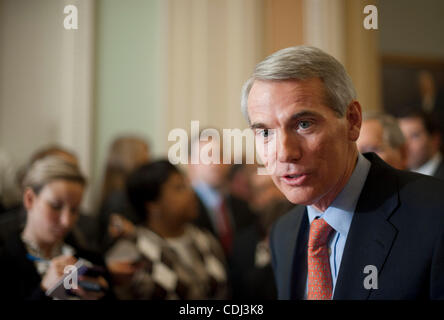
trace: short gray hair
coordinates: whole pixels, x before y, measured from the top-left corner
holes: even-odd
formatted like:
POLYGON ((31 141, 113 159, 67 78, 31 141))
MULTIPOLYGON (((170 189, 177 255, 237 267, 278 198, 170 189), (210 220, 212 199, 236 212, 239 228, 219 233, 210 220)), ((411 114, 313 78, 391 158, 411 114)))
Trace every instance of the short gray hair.
POLYGON ((374 112, 364 112, 363 115, 363 121, 368 121, 373 120, 377 121, 381 124, 383 131, 383 139, 391 148, 396 149, 401 147, 405 142, 405 138, 399 126, 397 119, 390 115, 384 113, 374 112))
POLYGON ((332 56, 315 47, 303 46, 296 46, 283 49, 276 52, 269 56, 257 65, 252 75, 244 84, 242 88, 241 106, 241 110, 248 123, 250 123, 247 107, 248 97, 251 89, 255 80, 275 81, 286 80, 304 80, 312 78, 319 78, 323 81, 325 88, 325 92, 326 104, 334 110, 339 117, 344 116, 348 106, 356 97, 355 89, 352 82, 343 65, 332 56))

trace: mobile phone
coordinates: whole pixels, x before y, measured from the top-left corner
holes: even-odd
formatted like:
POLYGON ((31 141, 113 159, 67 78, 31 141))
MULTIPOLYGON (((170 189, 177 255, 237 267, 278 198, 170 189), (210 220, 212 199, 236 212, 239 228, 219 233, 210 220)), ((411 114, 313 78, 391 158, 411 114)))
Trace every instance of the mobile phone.
POLYGON ((105 272, 105 270, 103 267, 97 266, 93 266, 88 268, 82 273, 84 276, 95 278, 102 276, 104 276, 105 272))
POLYGON ((104 290, 103 289, 99 284, 87 281, 85 281, 79 280, 78 285, 85 290, 90 291, 96 292, 100 292, 104 290))

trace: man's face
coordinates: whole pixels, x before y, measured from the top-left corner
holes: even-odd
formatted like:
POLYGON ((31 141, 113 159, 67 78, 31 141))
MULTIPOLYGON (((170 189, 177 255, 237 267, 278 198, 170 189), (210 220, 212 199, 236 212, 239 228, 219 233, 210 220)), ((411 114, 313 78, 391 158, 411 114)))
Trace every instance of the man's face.
POLYGON ((195 142, 199 144, 199 164, 190 164, 190 168, 192 172, 192 180, 198 180, 205 183, 211 187, 217 189, 223 188, 227 181, 227 177, 230 167, 229 165, 223 163, 223 154, 221 146, 217 143, 212 141, 195 142), (207 155, 209 159, 213 159, 212 150, 219 150, 219 163, 206 163, 202 158, 202 154, 207 155))
POLYGON ((359 138, 357 141, 358 150, 362 153, 371 152, 375 152, 379 157, 390 165, 396 168, 401 170, 405 169, 405 155, 404 151, 402 147, 396 149, 391 147, 388 143, 384 137, 384 131, 380 121, 373 119, 363 121, 359 138))
POLYGON ((312 204, 321 209, 327 207, 344 186, 356 163, 357 150, 354 142, 358 138, 361 119, 361 109, 357 102, 350 103, 345 117, 339 118, 335 112, 325 104, 323 83, 318 77, 303 81, 294 80, 282 81, 255 81, 250 92, 248 100, 248 112, 252 127, 255 132, 258 153, 276 185, 291 203, 308 205, 312 204))
POLYGON ((432 139, 426 130, 424 126, 423 122, 420 118, 414 117, 408 117, 406 118, 400 118, 399 123, 400 127, 406 139, 407 149, 407 166, 411 169, 416 169, 420 167, 428 161, 432 157, 434 152, 432 139))

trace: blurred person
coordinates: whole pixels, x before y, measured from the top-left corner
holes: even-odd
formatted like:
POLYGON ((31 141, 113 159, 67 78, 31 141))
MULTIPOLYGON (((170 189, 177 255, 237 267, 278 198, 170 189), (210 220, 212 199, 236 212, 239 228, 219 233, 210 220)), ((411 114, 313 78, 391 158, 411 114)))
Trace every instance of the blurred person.
MULTIPOLYGON (((236 238, 234 242, 231 265, 232 275, 232 285, 233 299, 250 300, 273 300, 277 299, 277 293, 271 261, 271 257, 269 245, 269 234, 273 223, 281 216, 286 213, 295 206, 284 197, 281 196, 277 197, 268 197, 267 199, 257 211, 258 218, 255 223, 243 230, 236 238)), ((262 175, 259 177, 267 177, 272 181, 270 177, 266 175, 262 175)))
POLYGON ((438 91, 435 80, 432 73, 426 70, 421 70, 418 74, 418 84, 421 97, 421 107, 424 112, 428 114, 433 114, 441 110, 440 109, 444 108, 444 98, 442 92, 438 91))
POLYGON ((73 164, 79 166, 78 160, 76 155, 72 151, 57 144, 52 144, 50 145, 44 146, 36 150, 30 157, 26 164, 19 169, 17 175, 18 184, 21 186, 25 175, 27 170, 34 162, 47 156, 52 156, 52 155, 61 157, 64 160, 73 164))
POLYGON ((296 46, 277 51, 259 63, 242 88, 242 111, 250 126, 254 130, 260 157, 276 185, 290 201, 298 206, 277 220, 270 233, 270 247, 279 299, 337 300, 394 299, 444 299, 444 200, 442 196, 444 183, 437 179, 392 168, 373 153, 360 154, 356 145, 361 127, 362 113, 353 84, 344 67, 333 57, 317 48, 305 46, 296 46))
POLYGON ((213 150, 219 150, 219 163, 213 163, 205 164, 199 154, 199 160, 197 164, 189 162, 188 169, 193 188, 198 196, 199 204, 199 212, 198 216, 194 222, 197 226, 207 229, 217 237, 221 243, 228 260, 231 253, 233 240, 237 232, 250 225, 254 220, 254 215, 251 211, 247 202, 230 193, 228 185, 228 176, 231 165, 223 163, 223 154, 222 141, 220 144, 213 140, 211 136, 205 141, 200 139, 205 131, 201 131, 200 135, 191 138, 190 145, 200 144, 198 150, 211 150, 208 154, 211 159, 213 150))
POLYGON ((444 163, 441 151, 441 135, 438 127, 434 120, 434 119, 422 112, 412 112, 400 117, 399 122, 400 127, 406 139, 407 145, 407 165, 409 169, 415 172, 436 177, 440 179, 444 179, 444 163))
POLYGON ((250 178, 252 174, 253 168, 254 166, 246 164, 244 160, 241 164, 234 164, 230 167, 228 175, 229 193, 238 198, 250 204, 253 196, 250 183, 250 178))
MULTIPOLYGON (((104 266, 104 262, 96 255, 81 248, 76 248, 66 243, 65 238, 73 228, 78 218, 80 206, 85 187, 86 181, 77 166, 56 156, 47 156, 34 162, 28 169, 23 179, 23 203, 26 210, 26 222, 24 228, 9 238, 0 254, 0 269, 2 288, 0 295, 7 299, 29 299, 33 300, 52 299, 46 295, 47 290, 55 286, 64 274, 64 270, 66 266, 74 265, 79 257, 86 259, 95 264, 104 266)), ((81 299, 99 299, 104 297, 109 286, 104 274, 93 278, 80 275, 78 280, 99 285, 103 290, 99 292, 94 292, 83 288, 79 285, 77 289, 72 289, 75 296, 81 299)))
POLYGON ((16 181, 16 171, 6 151, 0 149, 0 215, 4 212, 13 208, 17 206, 20 202, 20 190, 18 185, 16 181))
POLYGON ((131 236, 135 231, 134 224, 138 223, 138 217, 132 210, 128 202, 125 191, 125 185, 128 175, 135 169, 140 166, 149 162, 151 157, 149 145, 144 139, 136 136, 120 136, 113 141, 109 148, 104 176, 98 220, 99 228, 98 234, 103 236, 99 239, 101 251, 104 252, 120 237, 131 236))
POLYGON ((59 145, 55 144, 56 145, 50 145, 46 147, 41 148, 34 153, 31 157, 29 164, 31 165, 36 161, 44 158, 48 156, 56 156, 76 166, 80 166, 79 163, 78 159, 74 152, 70 150, 59 145))
POLYGON ((116 295, 122 299, 221 299, 226 298, 227 288, 226 280, 225 261, 222 249, 216 239, 207 231, 203 231, 191 224, 197 213, 197 204, 195 195, 189 183, 179 169, 165 160, 160 160, 142 166, 137 169, 129 176, 127 184, 128 198, 140 218, 141 223, 137 225, 136 236, 132 239, 121 239, 108 251, 106 261, 116 281, 116 295))
POLYGON ((359 137, 357 141, 357 146, 360 153, 374 152, 383 160, 396 169, 405 170, 406 168, 407 154, 405 139, 396 119, 390 115, 377 113, 364 113, 359 137))
POLYGON ((428 70, 420 70, 417 76, 417 80, 419 92, 418 100, 413 101, 412 104, 416 106, 412 109, 418 110, 415 112, 423 113, 432 118, 439 130, 442 137, 444 134, 444 91, 442 87, 439 82, 437 82, 432 72, 428 70))
MULTIPOLYGON (((89 215, 83 212, 80 212, 77 222, 66 238, 66 242, 77 247, 81 247, 86 250, 96 251, 97 249, 96 238, 97 226, 94 219, 89 215)), ((25 166, 22 167, 17 174, 17 178, 20 185, 23 185, 23 180, 27 171, 37 161, 50 156, 55 156, 75 166, 80 166, 76 155, 71 151, 59 145, 54 144, 40 148, 31 155, 30 159, 25 166)), ((26 220, 26 210, 21 200, 20 204, 0 217, 0 244, 8 238, 10 234, 14 234, 24 227, 26 220)))
POLYGON ((261 210, 271 203, 273 203, 276 201, 287 201, 283 193, 278 189, 269 175, 252 174, 250 180, 251 187, 251 191, 253 195, 252 202, 252 206, 255 211, 259 211, 261 210))

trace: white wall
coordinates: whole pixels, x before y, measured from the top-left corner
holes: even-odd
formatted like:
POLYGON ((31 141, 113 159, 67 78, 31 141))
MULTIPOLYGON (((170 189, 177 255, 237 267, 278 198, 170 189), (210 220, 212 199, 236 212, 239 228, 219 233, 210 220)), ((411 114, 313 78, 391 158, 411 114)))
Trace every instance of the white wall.
POLYGON ((88 176, 91 171, 90 159, 91 155, 91 139, 92 77, 91 66, 93 54, 93 27, 94 1, 72 0, 68 1, 50 0, 1 0, 0 27, 0 147, 8 152, 15 162, 17 167, 25 163, 33 152, 46 145, 56 143, 71 149, 77 153, 83 170, 88 176), (63 26, 65 16, 63 9, 66 4, 73 4, 77 6, 79 15, 79 28, 75 30, 65 30, 63 26))
POLYGON ((163 118, 166 108, 162 101, 164 68, 164 60, 166 55, 164 42, 168 30, 161 26, 164 21, 163 10, 164 0, 102 0, 97 2, 96 28, 95 91, 95 114, 93 123, 94 141, 93 157, 94 161, 92 186, 94 190, 94 198, 98 200, 109 145, 116 136, 127 134, 135 134, 150 140, 153 155, 158 155, 164 152, 167 139, 161 133, 164 122, 163 118))
POLYGON ((62 103, 60 73, 62 66, 61 46, 63 27, 56 12, 63 13, 62 3, 58 1, 45 0, 41 1, 3 0, 0 22, 1 23, 0 90, 0 146, 8 151, 17 162, 23 163, 34 150, 44 142, 59 142, 61 129, 59 120, 60 114, 60 107, 62 103))

